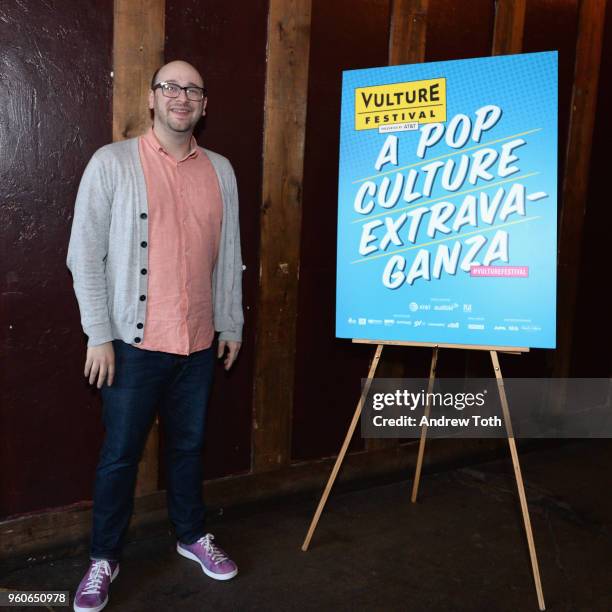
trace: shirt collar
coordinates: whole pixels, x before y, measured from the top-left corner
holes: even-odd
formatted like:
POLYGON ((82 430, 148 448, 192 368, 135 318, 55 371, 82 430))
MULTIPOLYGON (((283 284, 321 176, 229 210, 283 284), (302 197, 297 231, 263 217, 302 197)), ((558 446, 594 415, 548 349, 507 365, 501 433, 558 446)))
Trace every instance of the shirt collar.
MULTIPOLYGON (((160 142, 155 134, 152 125, 147 132, 143 135, 143 139, 147 145, 157 152, 165 156, 170 157, 168 153, 160 142)), ((183 161, 193 157, 197 157, 199 153, 198 144, 194 136, 192 134, 190 142, 190 151, 184 158, 178 161, 183 161)))

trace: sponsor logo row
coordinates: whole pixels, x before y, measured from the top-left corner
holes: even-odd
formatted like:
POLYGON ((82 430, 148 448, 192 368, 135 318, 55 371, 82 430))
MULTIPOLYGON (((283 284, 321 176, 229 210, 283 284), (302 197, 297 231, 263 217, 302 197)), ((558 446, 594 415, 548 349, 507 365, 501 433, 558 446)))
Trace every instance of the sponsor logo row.
MULTIPOLYGON (((395 325, 416 327, 416 328, 424 326, 437 328, 460 329, 460 323, 455 321, 446 323, 442 322, 428 322, 421 320, 387 319, 376 319, 360 317, 357 318, 349 317, 347 322, 351 325, 357 325, 361 326, 372 325, 378 325, 391 326, 395 325)), ((534 325, 493 325, 493 331, 508 331, 512 332, 525 331, 541 331, 541 327, 534 325)), ((466 326, 468 330, 482 331, 486 329, 485 323, 468 323, 466 326)))

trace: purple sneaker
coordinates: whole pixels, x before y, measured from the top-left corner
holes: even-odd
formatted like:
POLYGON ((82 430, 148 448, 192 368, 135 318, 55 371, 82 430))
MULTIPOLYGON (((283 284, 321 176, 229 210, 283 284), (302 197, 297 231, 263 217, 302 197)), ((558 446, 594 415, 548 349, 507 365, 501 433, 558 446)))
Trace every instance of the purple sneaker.
POLYGON ((109 599, 108 595, 110 584, 116 577, 119 572, 119 562, 103 560, 91 560, 89 568, 79 585, 74 600, 74 608, 75 612, 100 612, 107 604, 109 599))
POLYGON ((184 544, 177 541, 177 552, 181 555, 197 562, 201 565, 203 572, 208 576, 217 580, 228 580, 237 575, 238 571, 236 564, 232 561, 222 549, 213 543, 214 536, 209 533, 202 537, 192 544, 184 544))

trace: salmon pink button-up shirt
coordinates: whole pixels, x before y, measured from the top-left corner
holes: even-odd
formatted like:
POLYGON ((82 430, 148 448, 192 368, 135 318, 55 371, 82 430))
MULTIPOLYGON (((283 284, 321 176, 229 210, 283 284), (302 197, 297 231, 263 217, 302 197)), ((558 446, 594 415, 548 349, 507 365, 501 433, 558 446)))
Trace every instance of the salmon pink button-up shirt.
POLYGON ((218 251, 223 210, 223 205, 216 172, 204 151, 198 148, 196 141, 192 137, 190 154, 178 162, 167 153, 151 129, 139 141, 139 151, 145 177, 148 205, 148 243, 142 243, 141 248, 148 248, 149 269, 141 272, 148 274, 146 321, 141 343, 134 345, 142 349, 185 355, 210 347, 214 336, 212 293, 212 275, 218 251))

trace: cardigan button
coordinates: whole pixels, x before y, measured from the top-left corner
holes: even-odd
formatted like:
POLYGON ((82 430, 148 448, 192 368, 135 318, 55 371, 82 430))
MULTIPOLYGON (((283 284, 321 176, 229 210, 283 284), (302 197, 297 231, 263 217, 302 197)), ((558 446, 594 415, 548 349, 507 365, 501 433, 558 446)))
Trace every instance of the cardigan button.
POLYGON ((140 301, 145 301, 146 299, 146 295, 141 295, 140 297, 140 301))
POLYGON ((136 329, 143 329, 143 323, 138 323, 136 327, 138 328, 136 329))
POLYGON ((148 269, 145 268, 141 269, 141 273, 142 275, 146 275, 147 274, 147 270, 148 269))
POLYGON ((144 213, 144 212, 140 214, 140 218, 144 220, 145 219, 147 219, 147 213, 144 213))
POLYGON ((146 248, 147 247, 147 243, 146 241, 142 241, 140 246, 143 248, 146 248))
POLYGON ((139 343, 141 342, 141 338, 139 337, 135 337, 134 340, 135 343, 139 343))

